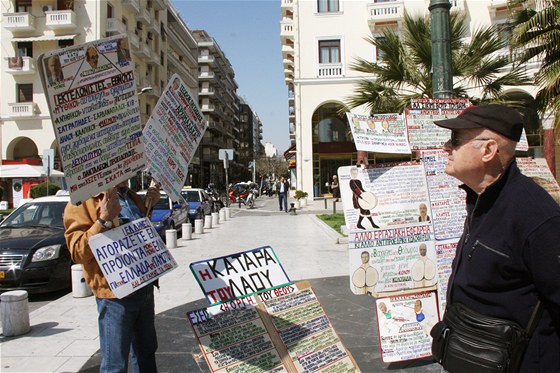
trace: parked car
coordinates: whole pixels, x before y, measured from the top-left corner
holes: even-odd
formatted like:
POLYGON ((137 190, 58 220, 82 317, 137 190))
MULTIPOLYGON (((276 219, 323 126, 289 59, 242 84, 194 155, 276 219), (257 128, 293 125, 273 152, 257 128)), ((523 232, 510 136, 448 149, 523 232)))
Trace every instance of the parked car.
MULTIPOLYGON (((179 201, 172 201, 170 196, 168 196, 165 192, 161 191, 160 194, 160 199, 154 204, 151 217, 151 220, 159 235, 165 240, 165 231, 169 229, 174 229, 180 231, 182 224, 187 222, 188 214, 188 207, 189 205, 181 196, 179 201)), ((144 198, 147 191, 139 191, 138 194, 144 198)))
POLYGON ((42 197, 31 200, 20 206, 5 218, 0 224, 0 292, 12 290, 25 290, 29 293, 43 293, 65 289, 69 289, 71 285, 71 259, 64 236, 63 215, 64 208, 70 199, 67 192, 59 191, 56 196, 42 197))
POLYGON ((189 204, 188 214, 190 222, 194 227, 194 222, 196 219, 200 219, 204 220, 205 215, 211 215, 213 208, 211 199, 207 192, 203 189, 199 188, 183 188, 181 192, 182 195, 189 204))

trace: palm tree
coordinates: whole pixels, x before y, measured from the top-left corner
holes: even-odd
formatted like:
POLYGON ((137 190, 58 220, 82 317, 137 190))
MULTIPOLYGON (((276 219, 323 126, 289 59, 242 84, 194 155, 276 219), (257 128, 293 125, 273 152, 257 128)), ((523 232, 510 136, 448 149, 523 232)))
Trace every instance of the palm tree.
MULTIPOLYGON (((352 66, 354 70, 373 75, 373 78, 364 78, 359 82, 354 96, 347 99, 347 104, 352 108, 364 105, 373 113, 402 112, 404 108, 409 107, 411 98, 433 98, 431 31, 429 19, 421 17, 415 19, 405 13, 403 32, 384 30, 382 38, 367 37, 367 40, 381 52, 381 61, 377 63, 358 58, 352 66)), ((457 98, 468 98, 474 103, 497 101, 505 101, 503 94, 503 86, 529 84, 530 80, 518 66, 511 64, 507 53, 498 53, 507 47, 507 42, 500 38, 494 26, 475 30, 469 42, 464 41, 468 34, 468 27, 461 14, 453 13, 450 18, 450 32, 454 83, 453 96, 457 98)))
POLYGON ((534 83, 539 89, 535 99, 537 108, 543 116, 547 111, 557 114, 560 108, 560 0, 548 0, 538 2, 540 9, 525 7, 526 0, 511 0, 510 7, 515 8, 521 5, 522 9, 515 13, 512 40, 512 46, 518 50, 517 56, 520 63, 525 63, 537 58, 541 63, 540 67, 534 78, 534 83))

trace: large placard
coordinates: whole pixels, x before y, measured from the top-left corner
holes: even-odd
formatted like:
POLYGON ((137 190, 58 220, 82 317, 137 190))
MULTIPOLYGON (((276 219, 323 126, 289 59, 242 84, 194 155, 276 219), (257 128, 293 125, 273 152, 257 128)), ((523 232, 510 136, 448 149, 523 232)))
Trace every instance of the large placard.
POLYGON ((408 143, 407 132, 404 119, 399 113, 386 114, 364 115, 347 113, 347 116, 353 136, 355 145, 357 150, 375 152, 390 153, 411 154, 410 147, 408 143))
POLYGON ((276 288, 289 285, 290 281, 271 246, 267 246, 226 256, 190 263, 190 268, 210 304, 217 304, 231 300, 240 298, 276 288))
POLYGON ((112 291, 118 298, 122 298, 143 287, 176 268, 177 264, 148 218, 142 218, 115 228, 111 230, 94 235, 89 240, 89 245, 112 291))
POLYGON ((130 178, 145 167, 144 147, 141 140, 142 132, 133 65, 128 50, 128 40, 126 36, 120 35, 45 53, 38 60, 39 69, 48 104, 72 203, 78 204, 96 194, 130 178))
POLYGON ((446 142, 450 139, 450 133, 449 129, 443 128, 436 125, 433 121, 448 119, 456 117, 461 111, 457 110, 409 110, 405 110, 405 115, 411 149, 415 150, 434 149, 441 149, 446 142))
POLYGON ((160 183, 162 189, 168 193, 173 200, 178 200, 187 175, 188 167, 203 136, 206 129, 206 123, 202 114, 186 85, 177 74, 174 74, 167 85, 143 131, 147 157, 149 161, 148 168, 154 179, 160 183))

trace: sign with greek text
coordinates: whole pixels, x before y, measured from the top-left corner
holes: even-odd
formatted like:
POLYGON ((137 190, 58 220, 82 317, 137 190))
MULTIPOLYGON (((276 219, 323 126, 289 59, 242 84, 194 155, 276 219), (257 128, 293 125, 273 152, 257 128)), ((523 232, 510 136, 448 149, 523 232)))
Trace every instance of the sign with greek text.
POLYGON ((439 319, 435 292, 423 292, 412 294, 376 299, 377 321, 379 333, 382 360, 387 363, 417 359, 431 356, 431 340, 430 331, 439 319))
POLYGON ((411 153, 410 147, 408 143, 407 132, 404 119, 399 113, 387 114, 363 115, 358 114, 347 113, 347 116, 357 150, 364 151, 388 153, 409 154, 411 153))
POLYGON ((405 115, 411 149, 415 150, 430 149, 442 149, 444 144, 450 139, 450 130, 436 125, 434 121, 454 118, 462 111, 456 110, 405 110, 405 115))
POLYGON ((89 241, 89 245, 113 293, 120 299, 147 285, 153 281, 176 268, 177 264, 148 218, 139 219, 105 232, 92 236, 89 241))
POLYGON ((356 294, 367 294, 377 297, 382 293, 411 289, 435 289, 438 280, 436 269, 436 256, 431 225, 410 225, 412 226, 384 229, 360 231, 353 231, 349 233, 350 284, 351 290, 356 294))
POLYGON ((203 136, 206 129, 206 124, 204 117, 186 86, 179 76, 175 74, 170 79, 143 131, 146 156, 149 160, 148 169, 151 173, 153 178, 161 184, 161 188, 169 194, 173 200, 178 200, 187 175, 188 167, 203 136))
POLYGON ((77 204, 117 184, 130 178, 145 167, 144 147, 141 140, 142 132, 134 72, 134 66, 129 53, 127 36, 120 35, 45 53, 38 58, 39 70, 50 111, 52 122, 58 143, 64 171, 72 203, 77 204))
POLYGON ((516 161, 521 172, 525 175, 532 178, 544 189, 550 194, 560 196, 560 188, 545 159, 541 158, 517 157, 516 161))
POLYGON ((436 241, 435 248, 437 259, 437 264, 438 286, 437 291, 438 297, 439 311, 442 316, 446 307, 446 302, 447 288, 452 269, 452 262, 456 254, 457 245, 459 238, 440 241, 436 241))
POLYGON ((210 304, 215 304, 259 293, 290 284, 290 281, 272 248, 267 246, 227 256, 191 263, 190 268, 210 304))

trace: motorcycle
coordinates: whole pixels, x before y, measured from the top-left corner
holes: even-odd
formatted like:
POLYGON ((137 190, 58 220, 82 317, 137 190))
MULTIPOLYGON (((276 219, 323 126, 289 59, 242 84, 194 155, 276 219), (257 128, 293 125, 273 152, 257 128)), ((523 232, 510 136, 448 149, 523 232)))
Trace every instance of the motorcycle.
POLYGON ((213 183, 211 183, 206 187, 206 192, 211 200, 213 208, 213 212, 220 212, 218 211, 225 206, 224 201, 221 199, 219 194, 215 188, 213 183))
POLYGON ((246 184, 239 183, 234 186, 230 188, 228 192, 228 196, 232 204, 237 202, 240 208, 242 203, 246 205, 248 209, 249 208, 253 208, 255 203, 255 191, 246 184))

